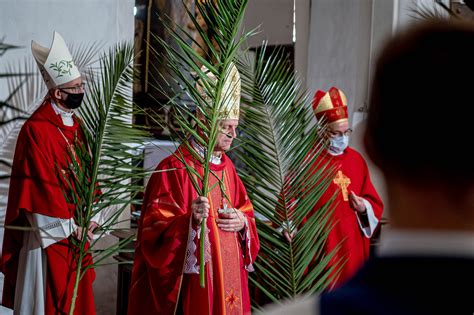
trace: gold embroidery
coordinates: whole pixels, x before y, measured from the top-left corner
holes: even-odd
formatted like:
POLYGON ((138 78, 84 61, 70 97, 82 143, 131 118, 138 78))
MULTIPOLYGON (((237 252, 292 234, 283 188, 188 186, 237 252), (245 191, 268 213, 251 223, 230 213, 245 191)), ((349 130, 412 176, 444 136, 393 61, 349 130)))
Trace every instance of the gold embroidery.
POLYGON ((349 200, 348 195, 348 190, 347 188, 351 182, 350 178, 343 174, 342 171, 339 170, 336 176, 333 181, 335 183, 334 184, 338 185, 342 192, 344 202, 349 200))
POLYGON ((161 216, 163 216, 165 218, 169 218, 174 216, 176 215, 172 212, 168 210, 161 208, 158 209, 158 210, 161 216))

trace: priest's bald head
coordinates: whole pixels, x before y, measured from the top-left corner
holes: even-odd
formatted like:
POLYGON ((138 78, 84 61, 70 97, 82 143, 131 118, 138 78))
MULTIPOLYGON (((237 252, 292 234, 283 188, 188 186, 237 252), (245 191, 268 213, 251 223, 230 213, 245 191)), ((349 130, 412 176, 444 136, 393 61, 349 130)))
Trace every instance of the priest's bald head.
POLYGON ((440 226, 450 226, 455 227, 454 222, 474 225, 474 164, 470 151, 472 146, 473 132, 474 104, 472 76, 474 72, 474 25, 469 22, 441 20, 429 20, 419 24, 396 36, 385 46, 378 60, 372 86, 365 141, 368 154, 384 173, 387 180, 387 189, 392 200, 391 213, 398 214, 418 202, 424 202, 424 206, 430 208, 431 213, 423 213, 419 218, 413 213, 410 221, 405 224, 421 225, 435 222, 440 226), (447 209, 452 209, 450 219, 446 219, 447 209), (440 206, 446 206, 444 214, 440 206))

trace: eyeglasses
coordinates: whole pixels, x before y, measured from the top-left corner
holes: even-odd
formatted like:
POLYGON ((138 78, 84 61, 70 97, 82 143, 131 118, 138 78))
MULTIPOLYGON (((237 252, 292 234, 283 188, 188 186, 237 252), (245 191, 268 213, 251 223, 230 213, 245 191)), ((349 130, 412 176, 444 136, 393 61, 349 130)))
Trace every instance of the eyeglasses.
POLYGON ((85 87, 86 84, 84 82, 80 84, 72 87, 67 87, 59 88, 59 90, 67 90, 68 93, 69 91, 73 93, 80 93, 84 91, 85 87))
POLYGON ((339 131, 332 131, 328 130, 328 135, 331 137, 333 137, 348 136, 352 134, 353 130, 350 128, 343 132, 339 131))

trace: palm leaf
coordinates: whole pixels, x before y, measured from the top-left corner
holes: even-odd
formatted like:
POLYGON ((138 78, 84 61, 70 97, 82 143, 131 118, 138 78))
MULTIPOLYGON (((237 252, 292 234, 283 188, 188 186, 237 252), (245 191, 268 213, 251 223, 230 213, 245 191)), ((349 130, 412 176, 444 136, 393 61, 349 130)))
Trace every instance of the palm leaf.
POLYGON ((5 44, 5 39, 4 37, 0 39, 0 57, 2 57, 8 50, 17 49, 21 48, 21 46, 13 45, 6 43, 5 44))
POLYGON ((242 76, 243 106, 243 119, 241 127, 244 139, 238 149, 240 158, 244 165, 241 175, 256 212, 260 214, 257 224, 261 245, 261 252, 255 264, 257 272, 251 275, 251 282, 257 287, 272 301, 294 297, 300 294, 317 292, 325 288, 335 271, 328 267, 328 263, 336 253, 324 256, 324 243, 331 226, 332 199, 328 201, 313 215, 309 217, 290 243, 285 240, 279 227, 291 234, 296 226, 301 226, 303 221, 313 209, 331 181, 335 170, 327 165, 314 165, 325 146, 323 140, 324 124, 320 123, 314 124, 312 111, 307 98, 301 91, 301 83, 291 69, 289 60, 283 51, 275 51, 265 60, 265 44, 254 65, 250 59, 242 59, 238 66, 242 76))
POLYGON ((95 242, 86 250, 87 236, 87 228, 94 216, 99 215, 105 218, 105 222, 101 225, 100 234, 104 234, 114 230, 122 215, 134 201, 135 195, 143 190, 140 182, 145 175, 140 166, 141 157, 138 158, 134 148, 142 146, 147 133, 132 123, 133 108, 132 97, 133 67, 133 46, 124 43, 111 48, 108 53, 99 59, 99 65, 95 70, 90 72, 89 82, 84 105, 80 108, 80 112, 87 145, 78 145, 71 157, 75 176, 66 180, 68 188, 74 193, 64 194, 68 201, 76 205, 76 223, 84 228, 84 233, 81 241, 73 242, 79 249, 75 288, 70 313, 73 314, 77 292, 78 285, 82 277, 88 269, 99 265, 110 256, 124 250, 132 239, 125 239, 110 247, 102 250, 93 250, 95 242), (83 269, 82 262, 87 253, 92 253, 95 263, 83 269))

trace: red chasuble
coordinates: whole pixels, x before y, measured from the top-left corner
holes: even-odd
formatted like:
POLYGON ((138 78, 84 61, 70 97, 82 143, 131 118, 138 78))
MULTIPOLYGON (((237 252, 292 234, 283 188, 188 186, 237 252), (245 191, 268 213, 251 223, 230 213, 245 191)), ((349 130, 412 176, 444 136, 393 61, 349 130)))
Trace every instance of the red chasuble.
POLYGON ((330 161, 337 167, 337 173, 333 179, 327 190, 316 205, 312 213, 316 212, 319 209, 336 193, 335 206, 332 223, 334 226, 328 236, 325 247, 325 251, 328 255, 338 244, 342 244, 336 255, 330 263, 330 266, 337 264, 338 268, 344 262, 338 278, 332 284, 332 288, 336 287, 343 283, 355 273, 369 257, 369 251, 370 239, 365 236, 362 231, 357 218, 358 214, 350 206, 348 199, 348 195, 352 190, 357 195, 365 199, 372 205, 374 214, 380 222, 383 209, 383 204, 371 181, 369 171, 366 162, 360 154, 351 148, 347 148, 344 153, 338 156, 333 156, 323 152, 315 163, 322 162, 321 166, 330 161))
MULTIPOLYGON (((199 241, 194 242, 197 246, 195 251, 187 247, 191 221, 191 202, 198 196, 182 163, 173 155, 163 160, 155 170, 163 172, 154 173, 151 177, 146 190, 138 233, 128 311, 128 315, 159 314, 245 314, 250 313, 250 301, 248 287, 248 272, 251 268, 259 249, 259 244, 254 217, 253 208, 248 198, 244 187, 236 172, 232 163, 224 153, 220 165, 211 164, 211 169, 220 179, 224 178, 224 187, 215 186, 208 196, 210 203, 210 213, 207 222, 211 259, 206 265, 206 288, 199 287, 199 274, 184 274, 184 267, 186 256, 195 253, 199 265, 199 241), (245 214, 248 224, 244 232, 224 232, 216 226, 217 211, 222 205, 222 190, 230 198, 229 207, 237 208, 245 214)), ((188 164, 192 164, 198 172, 202 172, 202 166, 195 162, 185 147, 181 146, 178 150, 182 153, 188 164)), ((210 186, 217 182, 217 178, 211 175, 210 186)))
MULTIPOLYGON (((34 213, 61 219, 69 219, 73 217, 75 209, 74 204, 68 204, 64 196, 66 192, 62 175, 73 176, 70 166, 69 149, 68 142, 72 145, 83 139, 82 131, 76 118, 72 127, 64 126, 60 117, 54 111, 49 100, 46 100, 23 125, 18 138, 13 163, 5 225, 16 226, 29 226, 24 213, 34 213), (67 143, 64 137, 68 139, 67 143)), ((69 312, 75 278, 76 263, 74 259, 75 249, 68 238, 47 247, 44 251, 47 257, 45 309, 45 314, 65 314, 69 312)), ((2 255, 1 260, 1 270, 5 275, 2 304, 13 309, 14 303, 19 253, 22 246, 23 232, 18 230, 5 229, 2 255)), ((74 314, 95 314, 92 285, 95 275, 93 269, 89 269, 81 280, 74 314)), ((90 255, 84 259, 84 265, 89 265, 92 261, 90 255)))

